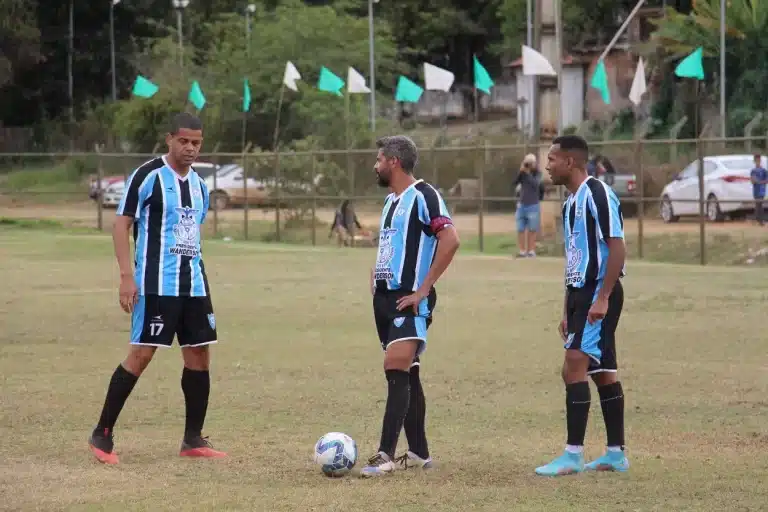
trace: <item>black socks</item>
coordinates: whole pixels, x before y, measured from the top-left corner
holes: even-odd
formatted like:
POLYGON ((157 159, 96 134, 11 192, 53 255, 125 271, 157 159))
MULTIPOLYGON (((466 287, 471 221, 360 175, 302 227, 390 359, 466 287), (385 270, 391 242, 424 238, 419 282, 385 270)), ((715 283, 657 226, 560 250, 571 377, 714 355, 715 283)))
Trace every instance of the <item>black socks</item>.
POLYGON ((200 371, 191 369, 184 367, 181 380, 181 385, 185 399, 186 412, 185 429, 185 439, 201 435, 207 409, 210 390, 210 374, 208 370, 200 371))
POLYGON ((601 407, 606 429, 607 437, 607 446, 624 449, 625 440, 624 435, 624 399, 623 390, 620 382, 616 382, 605 386, 598 387, 601 403, 601 407))
POLYGON ((107 429, 112 430, 126 401, 139 378, 127 371, 121 364, 117 367, 112 376, 110 381, 101 415, 97 425, 97 429, 102 430, 107 429))
POLYGON ((388 454, 391 460, 394 460, 396 448, 400 431, 403 427, 404 420, 409 409, 410 395, 410 376, 408 371, 394 370, 387 370, 385 372, 388 383, 388 394, 383 422, 379 451, 388 454))
POLYGON ((425 419, 426 411, 425 398, 419 375, 419 366, 417 365, 410 368, 410 399, 408 411, 404 423, 404 428, 410 451, 423 459, 429 458, 429 453, 425 430, 425 419))
POLYGON ((591 398, 589 383, 586 381, 566 385, 566 405, 567 427, 567 445, 574 446, 583 446, 585 437, 591 398))

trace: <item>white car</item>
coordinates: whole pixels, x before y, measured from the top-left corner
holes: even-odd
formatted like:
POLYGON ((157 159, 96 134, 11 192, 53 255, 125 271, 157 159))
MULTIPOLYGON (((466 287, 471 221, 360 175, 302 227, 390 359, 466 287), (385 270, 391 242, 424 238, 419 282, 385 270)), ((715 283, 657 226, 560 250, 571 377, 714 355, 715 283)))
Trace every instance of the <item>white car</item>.
MULTIPOLYGON (((754 167, 754 156, 750 154, 728 155, 709 156, 703 158, 705 211, 708 221, 722 221, 726 216, 734 217, 754 211, 753 188, 751 181, 751 171, 754 167)), ((665 186, 661 194, 660 216, 665 223, 676 222, 681 216, 697 216, 699 212, 699 186, 698 171, 699 161, 695 160, 676 176, 674 180, 665 186)), ((766 168, 766 157, 762 157, 761 165, 766 168)))
MULTIPOLYGON (((102 197, 102 208, 117 208, 125 191, 126 181, 122 180, 121 181, 113 182, 104 189, 102 197)), ((202 179, 206 180, 206 177, 210 176, 221 166, 206 162, 195 162, 192 166, 195 171, 199 174, 202 179)))
POLYGON ((102 208, 117 208, 121 200, 125 190, 125 181, 119 181, 109 185, 102 193, 102 208))

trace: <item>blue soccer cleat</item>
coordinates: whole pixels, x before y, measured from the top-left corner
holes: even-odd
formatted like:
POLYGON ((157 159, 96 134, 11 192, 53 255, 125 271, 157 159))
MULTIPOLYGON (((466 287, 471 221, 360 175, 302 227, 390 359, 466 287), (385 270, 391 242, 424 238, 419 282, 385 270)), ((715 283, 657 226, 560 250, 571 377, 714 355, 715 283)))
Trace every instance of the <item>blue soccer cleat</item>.
POLYGON ((629 463, 628 459, 623 451, 607 451, 604 455, 591 462, 585 466, 585 470, 590 471, 609 471, 626 472, 629 468, 629 463))
POLYGON ((562 455, 546 465, 536 468, 535 473, 542 476, 559 476, 580 473, 585 469, 583 453, 573 453, 566 451, 562 455))

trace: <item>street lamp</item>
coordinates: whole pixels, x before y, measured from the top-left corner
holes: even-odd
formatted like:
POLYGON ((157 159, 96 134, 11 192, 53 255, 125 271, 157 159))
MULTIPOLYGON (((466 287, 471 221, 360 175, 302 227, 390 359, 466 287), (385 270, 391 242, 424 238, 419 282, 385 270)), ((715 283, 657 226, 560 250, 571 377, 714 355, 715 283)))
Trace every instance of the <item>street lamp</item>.
POLYGON ((189 0, 172 0, 173 7, 176 9, 177 17, 177 26, 179 46, 179 59, 182 68, 184 66, 183 55, 182 28, 182 12, 189 4, 189 0))
POLYGON ((378 3, 380 0, 368 0, 369 35, 369 55, 370 77, 370 87, 371 91, 370 96, 370 115, 371 131, 375 133, 376 125, 376 115, 375 92, 375 68, 374 45, 373 5, 374 3, 378 3))
POLYGON ((246 53, 249 57, 250 53, 250 36, 251 32, 250 21, 250 16, 255 12, 256 8, 256 4, 248 4, 245 12, 246 32, 246 53))
POLYGON ((112 98, 113 102, 117 100, 116 83, 116 69, 115 46, 114 23, 114 7, 122 0, 112 0, 110 7, 110 41, 111 63, 112 92, 112 98))

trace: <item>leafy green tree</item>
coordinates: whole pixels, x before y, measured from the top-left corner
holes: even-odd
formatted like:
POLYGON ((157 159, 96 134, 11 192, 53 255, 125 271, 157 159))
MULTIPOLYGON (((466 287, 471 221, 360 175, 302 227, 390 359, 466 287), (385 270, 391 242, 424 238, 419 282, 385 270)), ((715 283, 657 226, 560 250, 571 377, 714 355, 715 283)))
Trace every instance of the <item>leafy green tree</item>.
MULTIPOLYGON (((311 133, 321 133, 330 147, 346 147, 346 99, 316 90, 320 66, 324 65, 346 80, 347 67, 352 66, 365 74, 368 68, 368 20, 354 17, 328 6, 308 7, 298 0, 287 0, 273 11, 261 9, 254 13, 249 47, 242 16, 235 14, 221 15, 198 28, 210 40, 208 48, 195 48, 196 61, 188 62, 183 71, 179 68, 173 36, 155 40, 150 50, 136 60, 147 63, 139 69, 161 86, 161 92, 150 100, 134 99, 122 102, 117 117, 123 136, 146 146, 152 131, 146 124, 163 122, 169 113, 169 105, 179 109, 184 105, 191 81, 198 80, 208 101, 201 114, 206 124, 207 138, 222 141, 221 150, 236 151, 241 148, 243 78, 249 79, 252 100, 251 111, 248 115, 248 140, 270 150, 286 61, 294 62, 302 75, 298 93, 285 89, 280 134, 281 141, 306 137, 311 133)), ((404 67, 397 60, 395 44, 386 24, 382 24, 376 32, 377 82, 395 84, 397 75, 404 67)), ((354 96, 350 110, 351 132, 359 137, 350 142, 355 145, 367 126, 367 103, 354 96)), ((380 93, 378 104, 387 104, 380 93)))
MULTIPOLYGON (((741 134, 745 124, 757 113, 765 110, 764 86, 768 81, 768 41, 765 37, 768 26, 768 4, 755 0, 729 0, 726 16, 726 98, 729 115, 729 133, 741 134)), ((655 21, 657 28, 645 50, 661 55, 664 61, 677 60, 701 46, 705 57, 705 72, 712 98, 717 89, 719 69, 720 43, 719 35, 720 13, 720 0, 699 0, 694 3, 691 14, 683 14, 671 8, 667 9, 666 16, 655 21)))

